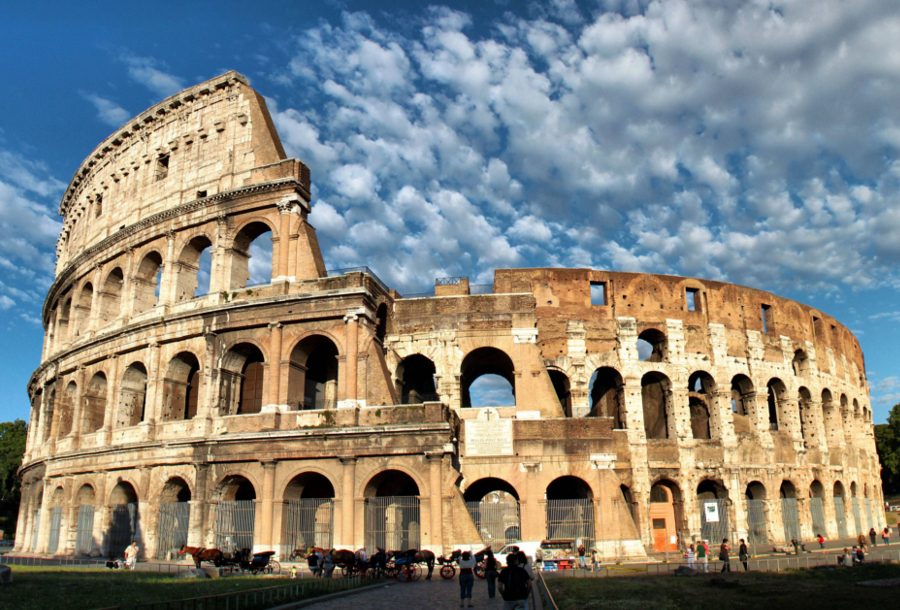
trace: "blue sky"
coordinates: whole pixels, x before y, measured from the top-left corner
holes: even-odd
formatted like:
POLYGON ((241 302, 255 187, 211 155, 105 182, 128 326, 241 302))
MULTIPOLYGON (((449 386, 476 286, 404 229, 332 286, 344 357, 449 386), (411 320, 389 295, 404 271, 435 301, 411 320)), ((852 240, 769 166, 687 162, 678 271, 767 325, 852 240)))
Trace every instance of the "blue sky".
POLYGON ((436 277, 464 275, 486 284, 497 267, 560 265, 692 275, 768 289, 831 313, 857 334, 865 353, 876 422, 900 399, 898 273, 900 251, 900 15, 889 1, 657 1, 627 0, 420 3, 326 2, 217 3, 211 7, 163 1, 150 5, 35 2, 6 6, 0 25, 0 222, 5 236, 0 242, 0 419, 28 416, 25 384, 41 356, 40 307, 53 273, 59 198, 80 163, 115 127, 173 92, 231 69, 241 71, 266 98, 288 152, 312 168, 315 196, 313 218, 329 268, 366 264, 399 290, 426 290, 436 277))

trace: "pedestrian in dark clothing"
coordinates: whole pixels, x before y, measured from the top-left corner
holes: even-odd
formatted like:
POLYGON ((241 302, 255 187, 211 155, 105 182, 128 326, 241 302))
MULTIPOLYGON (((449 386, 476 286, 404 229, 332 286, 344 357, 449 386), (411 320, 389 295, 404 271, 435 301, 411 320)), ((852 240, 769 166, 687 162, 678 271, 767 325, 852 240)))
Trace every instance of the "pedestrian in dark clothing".
POLYGON ((496 590, 496 582, 499 575, 498 571, 499 563, 497 559, 491 554, 487 559, 485 570, 485 578, 487 582, 488 594, 488 598, 494 598, 496 590))
POLYGON ((875 547, 877 546, 877 533, 873 526, 869 532, 869 537, 871 541, 872 546, 875 547))
POLYGON ((865 560, 865 554, 861 547, 856 550, 856 558, 855 563, 860 564, 862 564, 865 560))
POLYGON ((799 555, 800 544, 798 540, 794 537, 793 537, 790 542, 794 549, 795 553, 795 555, 799 555))
POLYGON ((749 571, 748 564, 749 554, 747 546, 744 539, 740 539, 739 554, 739 559, 743 564, 745 568, 745 571, 749 571))
POLYGON ((507 567, 500 572, 498 579, 499 591, 504 600, 503 610, 525 610, 532 585, 528 574, 524 568, 520 567, 516 555, 511 553, 507 558, 507 567))
POLYGON ((586 569, 585 557, 586 553, 585 546, 582 544, 578 546, 579 566, 582 569, 586 569))
POLYGON ((310 552, 307 559, 309 568, 311 572, 313 577, 318 577, 319 571, 318 560, 318 556, 316 552, 310 552))
POLYGON ((730 547, 728 543, 728 539, 724 538, 719 551, 719 559, 724 562, 721 572, 731 572, 730 557, 729 558, 730 547))

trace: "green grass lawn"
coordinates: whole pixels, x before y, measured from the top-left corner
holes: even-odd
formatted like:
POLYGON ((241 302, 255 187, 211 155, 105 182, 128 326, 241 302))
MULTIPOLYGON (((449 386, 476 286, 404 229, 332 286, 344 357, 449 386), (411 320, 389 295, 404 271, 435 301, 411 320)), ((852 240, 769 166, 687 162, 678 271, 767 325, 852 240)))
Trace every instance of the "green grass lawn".
POLYGON ((191 579, 178 579, 172 574, 149 572, 100 569, 32 567, 13 566, 13 585, 0 587, 0 610, 90 610, 118 605, 177 600, 309 581, 291 581, 285 577, 231 576, 224 578, 199 580, 191 579))
POLYGON ((666 610, 672 609, 717 610, 736 608, 754 608, 758 610, 776 610, 781 608, 822 610, 836 608, 897 608, 900 592, 898 588, 864 588, 855 585, 858 581, 900 577, 900 565, 872 565, 863 567, 778 573, 740 573, 725 577, 730 586, 712 586, 710 577, 676 577, 672 576, 650 577, 623 577, 588 579, 547 578, 546 583, 561 610, 631 609, 666 610))

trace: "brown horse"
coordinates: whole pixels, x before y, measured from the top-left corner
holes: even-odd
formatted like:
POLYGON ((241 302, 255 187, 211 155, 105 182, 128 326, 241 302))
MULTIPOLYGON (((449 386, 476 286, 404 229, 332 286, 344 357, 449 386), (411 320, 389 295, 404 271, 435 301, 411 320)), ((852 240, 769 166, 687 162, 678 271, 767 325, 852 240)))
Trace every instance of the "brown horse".
POLYGON ((393 556, 394 558, 405 557, 409 557, 411 563, 423 563, 427 564, 428 570, 426 580, 430 580, 433 573, 434 566, 437 560, 435 554, 429 550, 421 550, 412 549, 405 551, 393 551, 389 552, 389 556, 393 556))
POLYGON ((310 553, 316 553, 321 552, 325 555, 330 555, 332 562, 335 567, 346 567, 351 570, 355 570, 357 561, 356 554, 352 551, 348 550, 328 549, 328 550, 317 547, 311 547, 307 553, 300 549, 295 549, 290 555, 289 560, 293 561, 296 557, 302 560, 307 558, 310 553))
POLYGON ((200 569, 202 561, 206 561, 218 567, 222 565, 224 556, 223 552, 218 549, 209 549, 184 545, 179 551, 179 555, 183 555, 187 554, 191 555, 197 569, 200 569))

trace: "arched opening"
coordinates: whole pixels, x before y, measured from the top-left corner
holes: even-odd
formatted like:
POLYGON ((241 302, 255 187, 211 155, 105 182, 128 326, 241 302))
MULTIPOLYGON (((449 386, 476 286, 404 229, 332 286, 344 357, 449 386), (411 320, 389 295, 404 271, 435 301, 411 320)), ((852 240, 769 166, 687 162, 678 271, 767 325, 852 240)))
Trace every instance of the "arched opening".
POLYGON ((589 416, 613 417, 614 429, 625 429, 624 406, 624 382, 620 374, 615 369, 608 367, 601 367, 594 372, 590 381, 590 409, 589 416))
POLYGON ((745 375, 740 374, 733 377, 731 383, 731 397, 732 417, 734 429, 737 434, 748 433, 752 431, 753 427, 751 423, 751 415, 754 409, 755 401, 755 390, 752 381, 745 375))
POLYGON ((645 431, 647 439, 663 439, 675 437, 670 432, 671 390, 671 384, 667 376, 657 372, 652 372, 644 375, 641 380, 642 394, 642 401, 645 431))
POLYGON ((190 488, 186 482, 181 477, 171 477, 164 485, 160 495, 158 531, 158 540, 156 558, 160 559, 173 557, 182 547, 187 544, 189 528, 191 507, 190 503, 192 496, 190 488))
POLYGON ((851 504, 856 536, 867 533, 863 530, 858 493, 858 488, 856 482, 852 482, 850 486, 851 504))
POLYGON ((30 550, 37 553, 38 547, 38 542, 40 530, 40 517, 42 509, 43 491, 43 480, 35 480, 34 485, 35 489, 31 515, 31 521, 30 550))
POLYGON ((138 504, 138 496, 133 486, 128 481, 119 481, 113 489, 110 495, 110 520, 106 538, 106 546, 108 555, 112 558, 123 558, 125 549, 134 541, 138 542, 139 547, 144 547, 140 542, 138 504))
POLYGON ((99 302, 99 320, 101 326, 111 323, 118 317, 121 311, 121 300, 124 281, 124 274, 121 268, 116 267, 107 275, 106 279, 103 283, 99 302))
POLYGON ((151 250, 142 260, 138 267, 137 273, 133 279, 135 286, 135 294, 134 313, 140 313, 152 309, 157 303, 159 299, 161 282, 163 260, 161 254, 151 250))
POLYGON ((428 358, 419 354, 412 354, 399 363, 396 373, 396 386, 397 392, 401 398, 401 404, 420 404, 427 401, 435 401, 439 400, 436 389, 435 377, 436 369, 434 363, 428 358))
POLYGON ((835 517, 838 528, 838 536, 846 539, 849 535, 846 516, 845 491, 841 481, 836 481, 833 486, 833 501, 835 513, 835 517))
POLYGON ((88 555, 95 549, 93 535, 96 496, 94 488, 90 484, 85 484, 79 489, 75 499, 75 505, 78 506, 77 517, 77 524, 75 546, 75 554, 88 555))
POLYGON ((69 326, 72 303, 71 295, 68 293, 61 298, 62 305, 59 308, 57 316, 57 338, 60 343, 66 341, 70 340, 69 326))
POLYGON ((654 552, 677 551, 679 534, 682 522, 682 503, 681 490, 674 482, 667 480, 661 480, 652 485, 650 493, 650 515, 653 537, 654 552))
POLYGON ((781 483, 780 492, 782 516, 784 527, 785 543, 789 543, 794 538, 801 540, 799 510, 795 485, 786 480, 781 483))
POLYGON ((49 530, 49 537, 47 551, 50 554, 55 554, 59 549, 59 543, 63 533, 63 507, 65 503, 65 493, 63 487, 57 487, 51 495, 51 518, 49 530))
POLYGON ((41 420, 43 423, 41 438, 42 443, 54 438, 53 433, 56 431, 52 429, 55 424, 56 398, 56 391, 55 386, 51 385, 47 390, 46 397, 45 411, 41 420))
POLYGON ((722 539, 730 537, 727 491, 721 482, 707 479, 700 482, 697 489, 697 496, 701 519, 701 537, 711 543, 721 543, 722 539))
POLYGON ((235 238, 233 243, 230 285, 231 291, 254 285, 271 283, 272 275, 272 231, 267 224, 260 222, 252 222, 242 228, 235 238))
POLYGON ((780 415, 786 396, 786 387, 780 379, 774 378, 767 383, 767 401, 770 430, 774 431, 779 429, 780 415))
POLYGON ((555 392, 563 412, 566 417, 572 417, 572 401, 570 389, 570 384, 568 376, 562 371, 554 369, 549 369, 548 373, 555 392))
POLYGON ((103 426, 104 422, 107 404, 107 378, 103 372, 99 372, 93 375, 85 390, 83 398, 83 406, 82 433, 90 433, 98 431, 103 426))
POLYGON ((593 493, 589 485, 582 479, 572 476, 563 476, 554 480, 548 485, 545 494, 547 500, 546 511, 546 523, 548 540, 576 540, 576 545, 580 542, 587 549, 591 548, 595 539, 593 493))
POLYGON ((498 550, 507 544, 521 540, 521 528, 518 492, 506 481, 495 478, 483 478, 467 486, 464 497, 468 511, 484 543, 498 550))
POLYGON ((513 362, 503 351, 492 347, 482 347, 471 351, 463 360, 460 373, 462 407, 515 406, 515 379, 513 362))
POLYGON ((812 442, 815 438, 815 414, 812 405, 812 398, 809 389, 801 386, 798 390, 798 400, 799 416, 801 431, 801 436, 805 441, 812 442))
POLYGON ((93 286, 89 281, 83 287, 79 294, 72 313, 73 321, 71 328, 71 336, 74 338, 82 335, 88 330, 90 321, 91 309, 93 298, 93 286))
POLYGON ((338 349, 328 337, 316 335, 306 338, 299 342, 292 351, 290 360, 291 366, 289 373, 289 405, 299 410, 332 409, 336 408, 338 397, 338 349))
POLYGON ((284 494, 285 501, 283 522, 285 553, 298 549, 305 551, 312 546, 328 549, 333 546, 334 512, 335 491, 331 481, 323 475, 315 472, 308 472, 296 475, 286 487, 284 494))
POLYGON ((193 299, 196 296, 201 296, 209 293, 212 263, 211 252, 212 241, 204 235, 200 235, 193 238, 182 250, 176 266, 177 277, 176 282, 176 290, 174 298, 175 302, 193 299))
MULTIPOLYGON (((639 526, 640 522, 639 508, 636 502, 634 501, 632 493, 629 487, 623 484, 620 485, 621 499, 627 512, 630 516, 635 528, 635 532, 641 531, 639 526)), ((614 506, 619 500, 614 498, 613 502, 614 506)))
POLYGON ((840 412, 833 399, 832 393, 827 388, 822 390, 821 396, 823 417, 826 433, 827 442, 829 449, 834 450, 838 449, 843 439, 843 427, 840 412))
POLYGON ((824 538, 827 534, 827 531, 824 510, 824 486, 818 480, 814 480, 811 484, 809 489, 811 521, 813 526, 813 533, 815 537, 821 534, 824 538))
POLYGON ((653 362, 664 362, 667 355, 667 339, 664 333, 657 329, 648 329, 639 334, 637 341, 637 345, 638 357, 640 361, 653 362))
POLYGON ((161 421, 174 421, 191 419, 196 415, 201 381, 202 379, 199 362, 196 356, 190 352, 181 352, 172 359, 168 365, 163 383, 163 399, 161 421))
POLYGON ((749 483, 745 492, 745 498, 748 526, 748 542, 752 544, 768 544, 767 518, 766 501, 767 494, 764 485, 757 481, 749 483))
POLYGON ((59 405, 59 416, 58 433, 57 438, 61 439, 69 435, 72 431, 75 406, 77 399, 77 386, 74 381, 70 381, 66 387, 59 405))
POLYGON ((695 439, 711 439, 710 415, 710 402, 714 395, 716 385, 712 377, 706 372, 698 371, 689 376, 688 387, 688 394, 692 433, 695 439))
POLYGON ((224 478, 219 485, 219 501, 216 507, 216 524, 214 534, 216 547, 225 552, 231 553, 245 549, 252 549, 254 542, 256 507, 256 492, 252 483, 246 478, 240 475, 231 475, 224 478))
POLYGON ((794 356, 792 362, 792 366, 795 376, 804 377, 809 373, 809 360, 805 351, 801 349, 797 349, 794 353, 794 356))
POLYGON ((119 428, 137 425, 144 420, 146 402, 147 370, 141 362, 135 362, 128 366, 123 376, 120 388, 119 402, 117 410, 116 427, 119 428))
POLYGON ((372 553, 377 548, 397 551, 420 548, 420 526, 419 489, 412 477, 398 470, 387 470, 374 475, 365 486, 365 536, 367 552, 372 553))
POLYGON ((375 329, 375 338, 383 347, 384 340, 387 333, 388 317, 388 309, 386 304, 382 303, 378 308, 376 312, 375 329))
POLYGON ((250 414, 261 412, 265 380, 265 359, 259 348, 250 343, 242 343, 230 348, 223 358, 220 369, 221 389, 221 398, 227 412, 222 415, 250 414))

